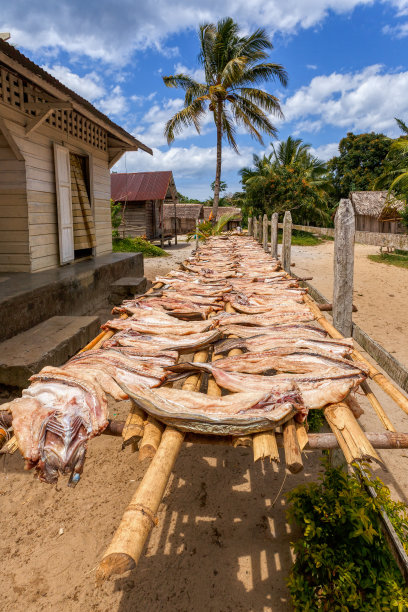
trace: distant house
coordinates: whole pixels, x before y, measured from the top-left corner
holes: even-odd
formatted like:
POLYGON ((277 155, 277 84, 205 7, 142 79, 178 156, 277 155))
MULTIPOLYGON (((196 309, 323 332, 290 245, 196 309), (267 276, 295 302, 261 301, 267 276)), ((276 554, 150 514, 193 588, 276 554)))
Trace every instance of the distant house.
POLYGON ((152 155, 151 150, 107 117, 86 100, 65 86, 6 42, 0 39, 0 272, 37 272, 54 268, 81 258, 107 254, 112 251, 110 204, 110 169, 126 151, 144 150, 152 155))
POLYGON ((120 235, 133 237, 138 236, 145 236, 149 240, 162 240, 174 237, 174 225, 164 223, 164 215, 165 205, 175 207, 178 201, 176 188, 172 172, 167 170, 157 172, 123 173, 111 173, 111 196, 114 201, 122 203, 123 207, 123 222, 119 228, 120 235))
POLYGON ((400 222, 400 213, 404 206, 403 202, 395 199, 389 200, 387 191, 356 191, 350 193, 349 197, 354 207, 356 222, 356 230, 381 233, 405 233, 404 227, 400 222))
POLYGON ((176 218, 177 234, 186 234, 189 232, 195 230, 196 222, 203 218, 203 205, 199 203, 178 203, 175 208, 172 204, 164 204, 164 222, 166 231, 169 231, 175 227, 175 216, 176 218))
MULTIPOLYGON (((240 225, 242 218, 242 210, 238 207, 224 206, 218 208, 217 217, 217 221, 222 216, 226 215, 230 215, 234 214, 234 218, 229 221, 225 229, 228 231, 235 229, 236 227, 240 225)), ((212 211, 212 206, 204 206, 203 209, 204 215, 204 219, 208 220, 212 211)))

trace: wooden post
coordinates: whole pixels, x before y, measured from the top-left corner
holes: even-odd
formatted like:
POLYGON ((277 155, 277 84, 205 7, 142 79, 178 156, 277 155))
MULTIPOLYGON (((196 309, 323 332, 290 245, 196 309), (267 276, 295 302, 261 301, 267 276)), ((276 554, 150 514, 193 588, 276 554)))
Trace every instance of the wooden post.
POLYGON ((253 219, 252 217, 248 217, 248 236, 252 236, 253 234, 253 219))
POLYGON ((277 214, 276 212, 272 214, 271 219, 271 254, 272 258, 277 259, 278 257, 278 212, 277 214))
POLYGON ((253 222, 253 236, 256 241, 258 238, 258 221, 257 217, 254 217, 253 222))
POLYGON ((268 218, 266 214, 264 214, 263 219, 263 248, 266 253, 268 250, 268 218))
POLYGON ((284 216, 283 225, 282 253, 282 265, 284 269, 287 273, 290 273, 291 257, 291 243, 292 223, 292 219, 290 211, 286 211, 284 216))
POLYGON ((195 249, 197 253, 198 247, 198 228, 199 224, 197 219, 196 221, 195 234, 195 249))
POLYGON ((160 209, 160 218, 161 232, 160 245, 162 249, 164 245, 164 211, 163 213, 164 207, 163 200, 160 200, 160 205, 159 203, 160 209))
POLYGON ((174 201, 174 225, 175 241, 175 245, 177 245, 177 210, 176 201, 174 201))
POLYGON ((333 312, 333 322, 335 327, 339 331, 346 337, 352 336, 352 310, 353 288, 354 256, 355 218, 353 206, 349 199, 341 199, 335 218, 334 264, 333 312))

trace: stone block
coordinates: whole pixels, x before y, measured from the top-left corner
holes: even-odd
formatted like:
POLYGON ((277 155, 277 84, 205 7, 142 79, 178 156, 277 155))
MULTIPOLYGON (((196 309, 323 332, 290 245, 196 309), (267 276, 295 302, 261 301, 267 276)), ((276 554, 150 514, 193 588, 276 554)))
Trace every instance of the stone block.
POLYGON ((29 329, 0 343, 0 384, 16 386, 23 388, 27 386, 29 377, 47 365, 58 366, 62 365, 82 348, 100 332, 100 321, 98 317, 86 316, 55 316, 29 329))
POLYGON ((136 295, 140 295, 146 292, 147 286, 147 281, 145 277, 123 277, 112 283, 110 294, 110 302, 117 305, 126 299, 132 299, 136 295))

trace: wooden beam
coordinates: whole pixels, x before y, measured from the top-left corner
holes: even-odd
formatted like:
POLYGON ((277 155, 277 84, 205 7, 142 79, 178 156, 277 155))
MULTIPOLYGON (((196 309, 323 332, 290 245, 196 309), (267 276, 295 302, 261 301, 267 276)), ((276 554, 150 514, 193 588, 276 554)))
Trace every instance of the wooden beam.
POLYGON ((114 154, 112 158, 109 159, 108 166, 110 170, 119 160, 125 152, 127 150, 123 149, 114 154))
POLYGON ((334 327, 338 330, 346 337, 352 336, 352 310, 353 288, 354 260, 355 218, 352 202, 348 199, 341 199, 336 213, 335 220, 334 261, 333 308, 333 321, 334 327))
POLYGON ((27 121, 25 129, 25 135, 27 136, 34 131, 52 114, 53 110, 53 108, 48 108, 42 115, 34 117, 31 119, 27 121))
POLYGON ((53 110, 72 109, 72 103, 67 101, 61 101, 58 100, 54 101, 50 101, 39 103, 25 103, 25 108, 28 110, 42 110, 44 111, 49 109, 53 110))
POLYGON ((13 136, 9 130, 6 124, 4 119, 0 117, 0 129, 9 146, 12 150, 15 157, 18 161, 25 161, 25 159, 13 136))

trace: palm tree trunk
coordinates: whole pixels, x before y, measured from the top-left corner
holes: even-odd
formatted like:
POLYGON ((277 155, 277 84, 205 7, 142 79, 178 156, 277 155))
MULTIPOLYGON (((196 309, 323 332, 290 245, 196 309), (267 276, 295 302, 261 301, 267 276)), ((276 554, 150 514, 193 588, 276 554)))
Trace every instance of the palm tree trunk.
POLYGON ((217 104, 216 129, 217 127, 217 144, 216 167, 216 173, 214 187, 213 214, 213 226, 216 222, 218 209, 220 189, 221 171, 222 147, 222 101, 220 100, 217 104))

